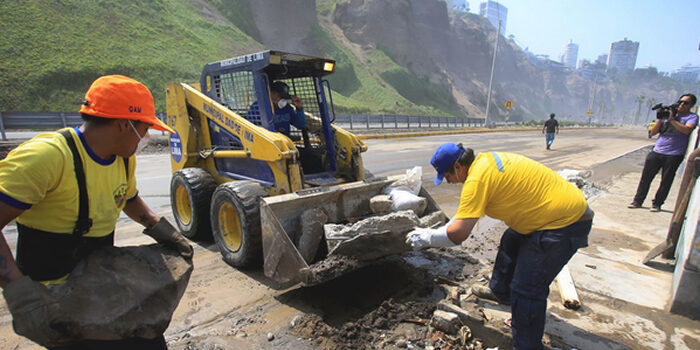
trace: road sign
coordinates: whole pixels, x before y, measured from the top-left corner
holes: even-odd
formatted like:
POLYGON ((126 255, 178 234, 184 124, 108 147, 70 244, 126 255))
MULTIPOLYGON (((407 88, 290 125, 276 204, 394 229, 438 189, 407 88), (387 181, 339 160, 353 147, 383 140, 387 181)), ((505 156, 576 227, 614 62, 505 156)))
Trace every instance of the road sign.
POLYGON ((511 100, 507 100, 504 104, 504 107, 508 110, 512 109, 514 106, 512 101, 511 100))
POLYGON ((591 109, 590 109, 586 112, 588 116, 591 116, 593 114, 593 110, 591 109))

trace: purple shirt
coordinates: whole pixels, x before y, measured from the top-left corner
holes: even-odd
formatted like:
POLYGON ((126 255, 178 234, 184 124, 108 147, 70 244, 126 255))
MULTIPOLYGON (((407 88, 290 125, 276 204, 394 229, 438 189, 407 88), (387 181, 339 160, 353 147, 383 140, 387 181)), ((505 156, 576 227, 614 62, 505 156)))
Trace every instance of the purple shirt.
MULTIPOLYGON (((659 136, 654 148, 653 149, 654 152, 665 155, 681 155, 685 154, 687 148, 689 136, 682 133, 672 126, 668 120, 663 120, 662 123, 659 136)), ((685 125, 692 125, 694 126, 698 124, 698 115, 693 113, 689 113, 684 115, 675 117, 676 120, 685 125)))

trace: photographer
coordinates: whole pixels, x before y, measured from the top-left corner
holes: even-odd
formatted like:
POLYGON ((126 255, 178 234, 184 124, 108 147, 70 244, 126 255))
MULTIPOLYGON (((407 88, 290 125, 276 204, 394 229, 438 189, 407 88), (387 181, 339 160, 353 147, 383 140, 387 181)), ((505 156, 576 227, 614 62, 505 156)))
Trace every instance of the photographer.
POLYGON ((646 197, 652 180, 661 169, 662 173, 661 183, 657 191, 650 210, 654 212, 660 211, 672 184, 677 169, 684 157, 687 147, 690 134, 698 122, 698 115, 689 112, 695 104, 697 99, 693 94, 683 94, 676 104, 666 107, 657 105, 653 109, 657 109, 657 117, 658 121, 651 130, 651 135, 659 134, 656 144, 646 158, 643 170, 634 200, 629 204, 627 208, 640 208, 646 197))

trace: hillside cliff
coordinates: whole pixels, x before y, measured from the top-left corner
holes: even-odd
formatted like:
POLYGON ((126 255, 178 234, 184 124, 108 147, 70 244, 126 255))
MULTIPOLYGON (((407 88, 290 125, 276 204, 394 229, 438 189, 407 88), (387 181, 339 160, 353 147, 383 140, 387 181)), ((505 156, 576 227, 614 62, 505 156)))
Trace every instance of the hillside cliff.
MULTIPOLYGON (((483 118, 496 31, 489 22, 477 15, 450 12, 443 0, 171 0, 135 1, 58 0, 0 3, 0 30, 4 33, 0 42, 0 111, 74 111, 93 78, 105 74, 127 74, 146 83, 153 90, 158 110, 164 110, 163 87, 169 81, 196 81, 205 63, 265 49, 275 49, 333 58, 337 61, 337 72, 330 76, 337 111, 373 113, 423 115, 464 115, 483 118)), ((633 121, 632 116, 638 109, 643 117, 649 101, 670 102, 685 90, 698 88, 680 85, 649 70, 624 78, 594 82, 583 78, 576 72, 535 66, 515 43, 501 36, 496 63, 490 115, 495 121, 542 119, 551 112, 572 119, 583 119, 595 86, 595 120, 607 122, 633 121), (516 108, 508 113, 502 105, 509 98, 516 108)))

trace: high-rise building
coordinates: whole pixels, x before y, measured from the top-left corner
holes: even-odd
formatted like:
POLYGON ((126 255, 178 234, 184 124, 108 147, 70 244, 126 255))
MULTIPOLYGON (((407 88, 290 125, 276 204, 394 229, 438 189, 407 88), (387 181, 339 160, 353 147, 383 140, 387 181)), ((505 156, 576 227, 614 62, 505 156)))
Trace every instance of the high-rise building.
POLYGON ((600 64, 607 65, 608 54, 602 54, 598 56, 595 62, 595 63, 600 64))
POLYGON ((448 7, 449 8, 456 11, 463 12, 469 12, 470 8, 469 7, 469 2, 465 0, 446 0, 448 7))
POLYGON ((561 58, 561 63, 572 69, 576 68, 577 57, 578 51, 578 45, 574 43, 570 39, 570 42, 564 46, 563 51, 561 58))
POLYGON ((505 35, 506 24, 507 16, 507 8, 499 3, 495 1, 489 1, 480 3, 480 15, 486 17, 492 24, 495 28, 499 28, 499 19, 501 23, 500 28, 501 28, 500 33, 501 35, 505 35))
POLYGON ((608 71, 615 69, 620 74, 624 74, 630 71, 634 70, 639 46, 639 42, 630 41, 625 38, 623 40, 611 43, 607 64, 608 71))
POLYGON ((673 79, 685 82, 692 83, 697 82, 700 78, 700 67, 696 66, 691 66, 690 64, 686 64, 680 68, 674 69, 670 76, 673 79))

